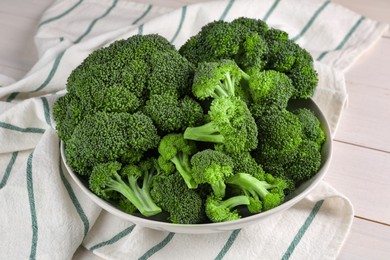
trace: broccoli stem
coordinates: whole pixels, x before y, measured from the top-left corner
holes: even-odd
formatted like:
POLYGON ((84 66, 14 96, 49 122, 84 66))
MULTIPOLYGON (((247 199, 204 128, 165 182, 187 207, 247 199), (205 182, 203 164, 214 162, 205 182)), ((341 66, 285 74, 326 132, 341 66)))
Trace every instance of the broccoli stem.
POLYGON ((229 209, 231 209, 238 206, 243 205, 249 205, 250 203, 249 199, 247 196, 243 195, 239 195, 239 196, 232 197, 228 199, 221 201, 221 202, 220 206, 225 207, 229 209))
MULTIPOLYGON (((161 208, 156 205, 152 199, 149 192, 150 187, 149 180, 146 181, 147 185, 140 188, 137 183, 137 177, 129 177, 129 187, 121 180, 117 179, 118 181, 116 186, 115 190, 119 192, 124 196, 140 211, 142 215, 147 216, 152 216, 157 214, 161 212, 161 208)), ((112 189, 112 186, 110 181, 110 185, 112 189)), ((121 177, 118 175, 119 179, 121 177)), ((145 185, 145 179, 144 182, 145 185)))
POLYGON ((236 185, 241 187, 248 192, 255 198, 259 195, 261 196, 259 197, 265 198, 270 192, 267 190, 275 186, 270 184, 265 181, 261 181, 249 174, 243 173, 238 173, 228 179, 228 183, 236 185))
POLYGON ((214 93, 212 95, 213 98, 226 97, 230 96, 229 95, 229 93, 227 92, 225 88, 224 88, 220 85, 216 85, 214 93))
POLYGON ((226 88, 228 91, 229 96, 234 96, 235 91, 234 82, 231 77, 230 74, 231 73, 226 72, 225 74, 226 80, 225 84, 226 88))
POLYGON ((219 181, 215 183, 213 183, 212 182, 211 187, 213 191, 213 192, 217 197, 221 197, 221 198, 225 196, 226 185, 225 185, 224 181, 219 181))
POLYGON ((224 137, 222 136, 217 128, 213 122, 210 122, 203 125, 194 127, 187 127, 184 133, 184 138, 190 140, 208 142, 219 143, 223 143, 224 141, 224 137))
POLYGON ((184 154, 183 154, 179 157, 183 157, 181 158, 178 157, 180 156, 174 156, 171 160, 174 165, 175 165, 177 170, 183 178, 189 189, 195 189, 199 186, 198 185, 193 179, 190 170, 187 166, 186 160, 189 160, 188 156, 184 154))

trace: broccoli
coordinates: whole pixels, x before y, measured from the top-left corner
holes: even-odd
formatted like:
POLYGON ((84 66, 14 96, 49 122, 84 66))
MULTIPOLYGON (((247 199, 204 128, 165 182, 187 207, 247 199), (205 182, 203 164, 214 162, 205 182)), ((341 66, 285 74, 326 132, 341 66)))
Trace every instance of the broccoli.
POLYGON ((203 100, 211 97, 213 98, 235 96, 235 89, 239 84, 242 77, 248 77, 245 72, 240 69, 234 61, 225 59, 217 62, 203 62, 199 63, 197 68, 195 72, 192 88, 194 94, 198 99, 203 100))
POLYGON ((109 162, 95 165, 89 179, 89 187, 95 194, 107 200, 115 197, 115 193, 118 193, 125 197, 138 209, 141 214, 148 217, 155 215, 161 212, 161 208, 156 205, 150 195, 150 191, 153 179, 156 173, 156 170, 152 160, 147 160, 137 165, 127 165, 123 167, 119 162, 109 162), (142 179, 142 187, 137 183, 142 179))
POLYGON ((224 200, 220 197, 213 195, 208 196, 205 203, 205 211, 208 218, 213 222, 220 222, 231 221, 236 220, 241 218, 241 216, 236 208, 237 207, 243 205, 249 205, 250 203, 249 198, 244 195, 235 196, 224 200))
POLYGON ((325 134, 322 128, 321 129, 321 124, 319 120, 315 114, 310 110, 306 108, 301 108, 294 111, 293 112, 297 117, 301 124, 303 133, 307 140, 313 141, 315 143, 320 147, 324 143, 325 139, 325 134))
POLYGON ((90 170, 97 164, 112 161, 127 161, 129 160, 136 161, 140 160, 144 152, 149 149, 156 148, 160 138, 150 118, 140 113, 133 114, 123 113, 116 113, 99 112, 85 116, 75 128, 69 140, 65 142, 66 148, 65 150, 68 164, 78 173, 84 175, 90 174, 90 170))
POLYGON ((168 220, 173 223, 180 224, 195 224, 203 222, 204 218, 204 213, 203 200, 196 190, 188 188, 182 177, 177 171, 168 175, 160 175, 154 179, 151 195, 156 204, 169 214, 168 220))
POLYGON ((202 122, 203 118, 203 110, 200 104, 196 101, 186 95, 183 99, 179 99, 174 95, 168 92, 162 94, 156 95, 158 94, 151 95, 149 100, 146 103, 142 111, 151 118, 158 129, 163 132, 171 132, 181 130, 189 126, 202 122))
POLYGON ((283 202, 284 198, 284 190, 286 186, 285 182, 279 178, 274 178, 271 174, 258 175, 257 178, 247 173, 240 172, 227 179, 227 183, 238 186, 244 193, 249 198, 251 198, 248 208, 250 212, 256 213, 261 211, 261 210, 265 211, 273 208, 279 206, 283 202), (260 180, 259 176, 264 176, 264 178, 260 180))
POLYGON ((190 161, 190 157, 197 152, 197 148, 194 142, 184 139, 183 135, 179 133, 171 133, 166 135, 162 138, 160 143, 158 147, 158 151, 160 155, 158 159, 158 163, 162 170, 169 173, 173 172, 177 170, 180 174, 189 188, 197 188, 198 184, 194 181, 191 168, 190 161))
POLYGON ((249 89, 253 102, 255 106, 265 106, 263 107, 275 106, 281 109, 286 108, 288 102, 292 96, 294 89, 291 81, 287 75, 283 73, 273 70, 267 70, 261 71, 255 68, 250 70, 249 89))
POLYGON ((286 164, 284 168, 285 170, 285 176, 290 179, 295 183, 298 184, 309 179, 320 169, 321 163, 321 153, 318 144, 312 141, 308 140, 304 140, 300 145, 297 152, 293 157, 291 162, 286 164))
POLYGON ((170 93, 176 95, 180 97, 187 94, 191 92, 191 87, 194 70, 194 66, 187 59, 182 56, 175 50, 168 50, 161 52, 156 52, 152 53, 150 58, 151 70, 148 83, 150 94, 159 94, 170 93))
POLYGON ((274 107, 268 107, 269 110, 264 111, 260 116, 257 116, 257 124, 259 132, 259 144, 256 152, 256 158, 260 164, 264 166, 276 162, 284 164, 284 163, 289 162, 298 150, 298 148, 301 143, 303 138, 301 124, 295 114, 290 112, 285 109, 280 110, 274 107))
POLYGON ((269 48, 263 36, 268 29, 268 27, 263 21, 249 18, 242 17, 236 19, 231 22, 219 21, 214 21, 202 27, 199 33, 189 38, 185 44, 179 49, 179 53, 196 65, 201 62, 217 61, 223 59, 231 59, 236 61, 238 65, 242 68, 257 66, 261 69, 265 64, 264 60, 269 48))
POLYGON ((200 151, 193 155, 191 159, 192 172, 192 176, 194 180, 197 184, 201 184, 206 183, 210 185, 215 195, 221 197, 225 197, 225 191, 226 187, 225 183, 225 179, 233 175, 233 166, 234 168, 233 160, 227 155, 219 151, 214 150, 210 149, 205 149, 207 150, 200 151))
POLYGON ((231 153, 238 153, 255 149, 257 146, 258 141, 257 136, 257 128, 256 123, 244 101, 237 97, 230 97, 226 98, 218 98, 213 100, 208 113, 209 118, 207 123, 199 126, 186 128, 184 132, 184 138, 190 140, 215 143, 223 146, 226 152, 231 153))

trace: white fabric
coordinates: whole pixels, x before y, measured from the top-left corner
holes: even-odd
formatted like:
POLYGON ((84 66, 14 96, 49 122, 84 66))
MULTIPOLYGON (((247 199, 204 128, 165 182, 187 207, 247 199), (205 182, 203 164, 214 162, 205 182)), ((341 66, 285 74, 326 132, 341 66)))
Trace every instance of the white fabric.
POLYGON ((35 40, 40 58, 33 68, 21 79, 15 82, 5 75, 0 77, 0 190, 0 259, 70 259, 78 247, 82 245, 97 255, 107 259, 192 259, 289 259, 335 259, 349 231, 353 216, 353 208, 348 199, 324 182, 306 198, 292 208, 270 219, 238 231, 207 235, 187 235, 168 233, 146 229, 119 219, 103 211, 85 196, 72 180, 61 163, 58 138, 54 129, 55 125, 51 115, 53 104, 59 96, 64 94, 67 76, 89 53, 115 40, 137 34, 159 33, 174 43, 178 47, 208 22, 219 19, 230 20, 242 16, 264 19, 270 25, 285 30, 314 56, 320 80, 314 99, 326 114, 334 134, 347 98, 343 73, 352 65, 354 61, 376 42, 386 29, 388 25, 371 20, 335 4, 321 0, 251 0, 210 2, 183 7, 176 10, 164 7, 122 0, 69 0, 55 2, 44 14, 37 28, 35 40))

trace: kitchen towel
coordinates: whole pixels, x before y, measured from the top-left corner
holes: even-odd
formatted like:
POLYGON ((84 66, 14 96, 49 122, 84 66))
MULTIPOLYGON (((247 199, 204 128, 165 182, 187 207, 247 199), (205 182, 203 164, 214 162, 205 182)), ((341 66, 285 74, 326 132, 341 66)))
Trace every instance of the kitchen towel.
POLYGON ((270 26, 287 31, 292 39, 312 54, 320 78, 314 99, 326 116, 334 134, 347 99, 344 73, 387 29, 388 25, 364 17, 329 1, 317 0, 246 0, 214 1, 182 6, 176 10, 162 1, 155 4, 122 0, 58 0, 51 5, 37 24, 35 40, 40 59, 22 79, 13 80, 5 75, 0 77, 0 197, 0 259, 71 259, 75 251, 82 246, 98 257, 106 259, 305 259, 335 259, 349 231, 353 217, 353 208, 349 200, 324 181, 304 199, 289 210, 243 229, 208 235, 185 235, 147 229, 122 220, 102 210, 83 194, 68 174, 60 159, 60 143, 55 131, 55 123, 52 116, 52 106, 58 98, 66 92, 66 80, 71 71, 91 52, 116 40, 139 34, 159 33, 178 47, 207 23, 216 20, 230 20, 243 16, 265 20, 270 26))

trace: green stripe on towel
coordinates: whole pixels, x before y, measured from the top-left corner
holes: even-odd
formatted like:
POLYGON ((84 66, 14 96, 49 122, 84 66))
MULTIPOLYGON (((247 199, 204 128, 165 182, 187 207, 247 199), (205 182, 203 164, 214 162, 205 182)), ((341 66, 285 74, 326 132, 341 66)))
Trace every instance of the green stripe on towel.
POLYGON ((276 8, 280 1, 281 0, 275 0, 275 1, 268 11, 267 12, 263 19, 264 22, 266 22, 269 18, 276 8))
POLYGON ((5 186, 7 182, 11 172, 14 164, 16 160, 18 154, 17 150, 16 152, 13 152, 10 160, 7 166, 4 174, 2 179, 0 183, 0 190, 5 186))
POLYGON ((69 9, 62 13, 56 16, 43 21, 38 25, 38 29, 39 28, 43 25, 54 21, 59 19, 65 16, 75 9, 78 6, 84 1, 82 0, 81 0, 75 4, 69 8, 69 9))
POLYGON ((61 162, 61 158, 60 157, 59 164, 59 171, 61 179, 63 183, 72 202, 76 209, 76 211, 81 219, 82 222, 84 226, 84 238, 85 238, 88 232, 90 227, 88 218, 85 213, 79 201, 72 188, 70 184, 66 178, 63 171, 61 162))
POLYGON ((153 255, 165 247, 171 240, 174 237, 175 233, 171 232, 162 240, 162 241, 150 249, 142 256, 137 260, 144 260, 148 259, 153 255))
POLYGON ((292 41, 296 41, 303 36, 306 32, 312 25, 321 12, 330 4, 330 1, 325 1, 316 11, 314 14, 299 34, 292 38, 291 39, 292 41))
MULTIPOLYGON (((353 26, 347 34, 339 44, 333 51, 336 51, 342 49, 353 33, 354 33, 361 23, 365 18, 364 16, 361 16, 358 20, 353 26)), ((321 53, 317 59, 319 61, 320 61, 331 51, 323 51, 325 52, 321 53)))
POLYGON ((153 6, 151 4, 149 5, 148 6, 145 12, 139 17, 135 20, 134 21, 132 24, 133 25, 135 25, 148 14, 151 10, 153 6))
POLYGON ((36 211, 34 194, 33 183, 32 162, 33 157, 33 153, 31 153, 28 158, 26 172, 27 185, 28 197, 29 201, 31 218, 32 226, 32 235, 31 248, 29 260, 36 259, 36 258, 38 239, 38 228, 36 211))
POLYGON ((46 123, 51 127, 52 127, 50 112, 50 108, 49 103, 46 97, 41 97, 42 102, 43 106, 44 114, 46 123))
POLYGON ((80 36, 78 37, 74 43, 76 44, 81 42, 85 36, 86 36, 90 33, 97 22, 101 19, 102 19, 108 15, 115 7, 118 1, 119 0, 114 0, 109 8, 100 16, 93 20, 89 26, 88 27, 86 31, 80 36))
POLYGON ((131 233, 136 225, 132 225, 130 226, 119 233, 110 239, 106 241, 97 244, 88 249, 91 251, 93 251, 99 248, 116 243, 118 241, 124 237, 131 233))
POLYGON ((25 133, 32 133, 43 134, 45 131, 45 129, 39 128, 30 127, 24 128, 13 125, 8 123, 2 122, 0 122, 0 128, 2 128, 14 131, 25 133))
POLYGON ((234 243, 237 237, 241 230, 242 229, 237 229, 232 232, 224 246, 215 259, 215 260, 219 260, 223 259, 223 258, 229 250, 234 243))
POLYGON ((290 257, 302 238, 305 233, 313 221, 320 209, 324 201, 325 200, 322 200, 317 202, 314 206, 312 210, 307 218, 304 223, 298 231, 290 245, 286 251, 282 258, 282 260, 286 260, 290 258, 290 257))
MULTIPOLYGON (((117 4, 118 0, 114 0, 109 8, 100 16, 94 19, 88 27, 87 30, 74 41, 75 44, 80 43, 83 39, 85 37, 90 33, 97 22, 101 19, 107 16, 117 4)), ((48 76, 44 82, 36 89, 32 92, 37 92, 41 90, 47 86, 50 82, 54 76, 58 68, 62 58, 63 57, 66 50, 64 50, 57 56, 55 60, 52 68, 48 76)), ((16 98, 16 96, 20 93, 13 93, 8 97, 7 101, 10 102, 14 99, 16 98)), ((63 38, 61 36, 60 41, 63 41, 63 38)))
POLYGON ((185 19, 187 10, 187 6, 183 6, 182 9, 180 22, 178 28, 170 42, 171 43, 173 43, 176 39, 180 32, 185 19))
POLYGON ((227 5, 220 18, 218 19, 221 21, 223 21, 226 17, 229 12, 235 1, 234 0, 230 0, 227 5))

